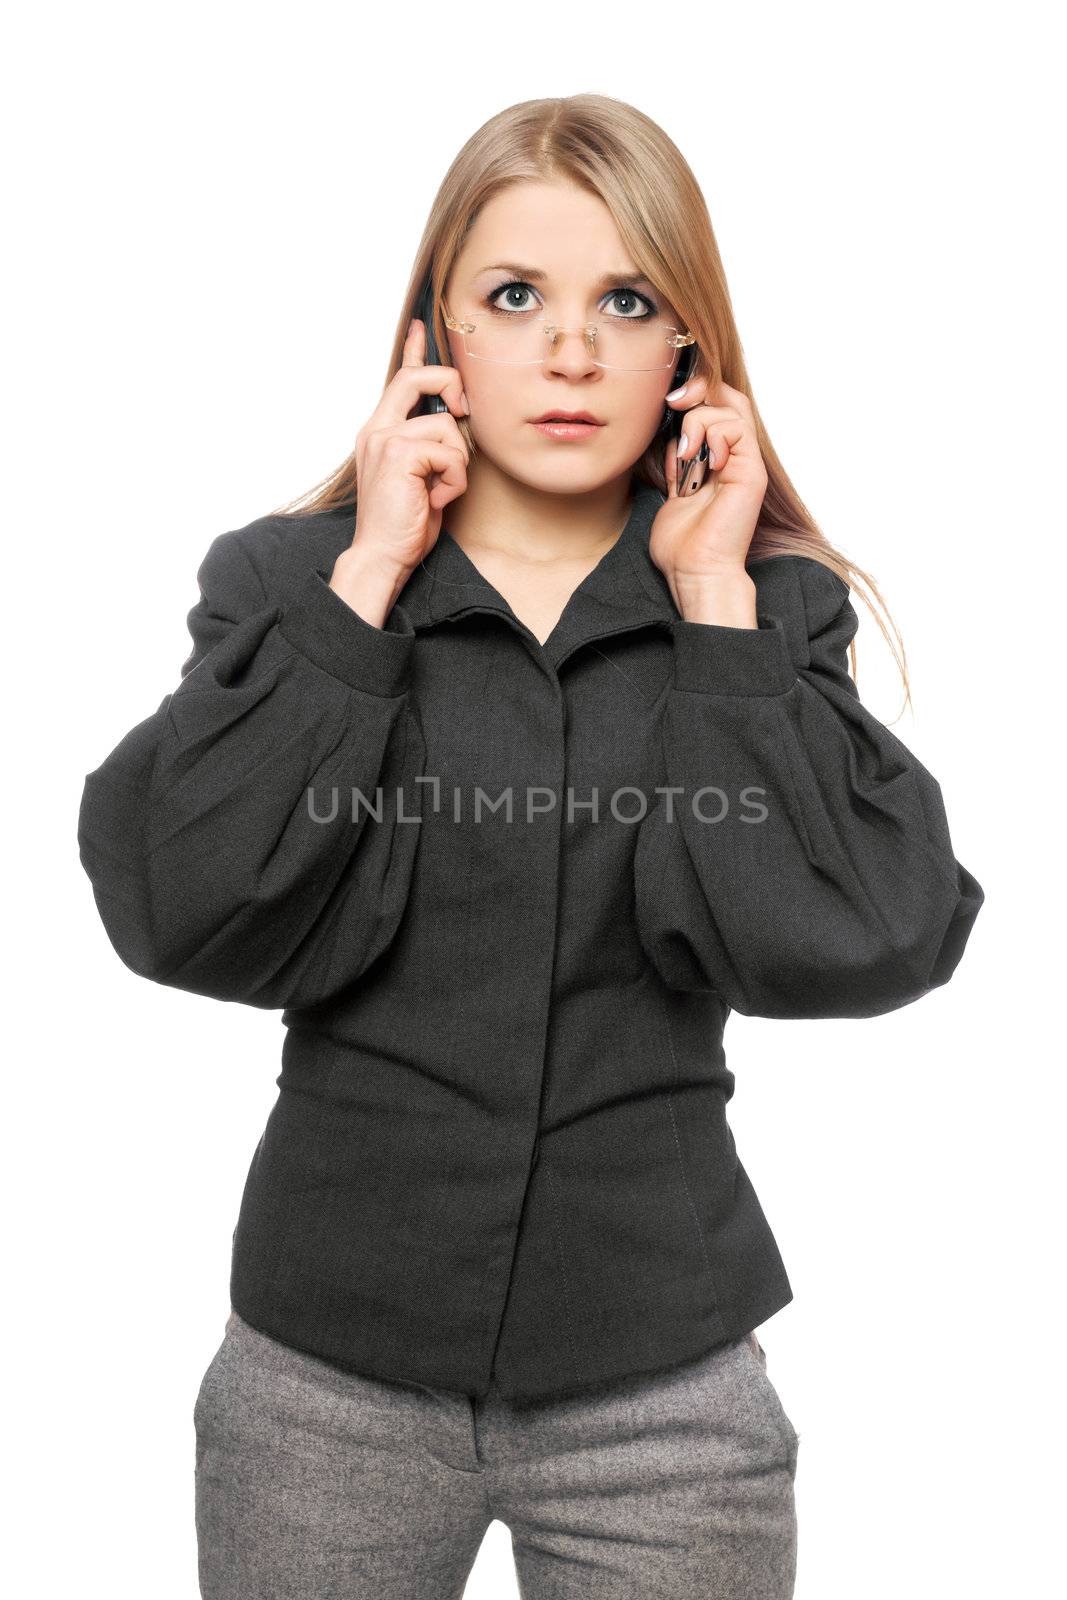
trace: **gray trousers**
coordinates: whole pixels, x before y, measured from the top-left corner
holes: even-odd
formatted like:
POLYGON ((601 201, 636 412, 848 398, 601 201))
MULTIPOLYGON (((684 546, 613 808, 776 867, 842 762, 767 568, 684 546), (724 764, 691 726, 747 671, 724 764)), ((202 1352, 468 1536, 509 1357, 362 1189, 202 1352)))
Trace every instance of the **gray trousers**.
POLYGON ((797 1539, 794 1488, 799 1438, 766 1371, 766 1358, 754 1334, 713 1349, 695 1361, 546 1402, 508 1403, 493 1389, 481 1400, 450 1390, 355 1375, 269 1338, 231 1311, 222 1342, 204 1374, 195 1405, 195 1508, 201 1596, 211 1600, 460 1600, 488 1525, 497 1518, 510 1529, 522 1600, 788 1600, 794 1593, 797 1539))

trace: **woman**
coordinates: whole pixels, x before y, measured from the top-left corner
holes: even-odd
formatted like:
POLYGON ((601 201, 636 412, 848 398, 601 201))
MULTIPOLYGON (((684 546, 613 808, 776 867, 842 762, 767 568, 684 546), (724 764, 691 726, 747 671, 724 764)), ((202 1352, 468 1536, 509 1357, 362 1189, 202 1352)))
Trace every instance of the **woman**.
POLYGON ((509 1525, 524 1596, 785 1597, 795 1586, 797 1433, 768 1375, 755 1329, 793 1297, 783 1263, 728 1128, 723 1026, 730 1011, 781 1018, 877 1016, 914 1001, 952 976, 984 894, 954 856, 937 781, 860 701, 846 658, 859 620, 848 596, 857 569, 825 540, 796 495, 757 417, 710 222, 692 173, 664 132, 635 109, 598 95, 520 103, 492 119, 461 151, 443 183, 421 245, 381 401, 344 465, 309 500, 216 537, 203 561, 181 682, 85 781, 78 840, 107 932, 125 963, 156 982, 284 1013, 281 1091, 251 1162, 233 1245, 230 1319, 196 1398, 196 1508, 203 1595, 459 1596, 491 1519, 509 1525), (426 362, 426 327, 412 315, 428 279, 441 364, 426 362), (677 470, 707 449, 709 477, 680 495, 677 470), (586 412, 585 428, 537 421, 586 412))

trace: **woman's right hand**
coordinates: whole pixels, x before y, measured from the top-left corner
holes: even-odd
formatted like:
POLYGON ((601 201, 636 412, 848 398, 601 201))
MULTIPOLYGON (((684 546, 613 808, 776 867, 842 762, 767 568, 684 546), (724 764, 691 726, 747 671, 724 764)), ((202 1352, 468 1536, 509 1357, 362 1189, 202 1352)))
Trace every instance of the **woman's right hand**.
POLYGON ((440 530, 444 507, 466 491, 469 451, 454 416, 470 413, 459 372, 453 366, 425 365, 426 332, 422 321, 414 319, 403 349, 403 363, 385 388, 379 404, 356 438, 357 482, 356 528, 351 550, 406 577, 434 546, 440 530), (409 416, 423 394, 439 394, 449 406, 448 413, 409 416))

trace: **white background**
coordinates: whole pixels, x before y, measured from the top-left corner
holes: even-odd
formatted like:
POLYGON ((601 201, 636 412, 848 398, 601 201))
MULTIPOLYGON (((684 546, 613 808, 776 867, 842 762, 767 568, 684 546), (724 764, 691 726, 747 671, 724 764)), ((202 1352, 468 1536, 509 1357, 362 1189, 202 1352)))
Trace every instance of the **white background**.
MULTIPOLYGON (((4 1183, 10 1594, 195 1597, 192 1400, 224 1328, 232 1231, 249 1158, 275 1097, 282 1034, 278 1016, 150 985, 124 968, 107 941, 77 856, 76 817, 84 775, 177 684, 197 566, 213 537, 302 492, 338 465, 380 392, 402 291, 433 194, 456 150, 485 119, 513 101, 592 90, 630 101, 661 123, 690 161, 709 201, 759 406, 786 467, 829 539, 875 575, 904 634, 916 710, 895 723, 901 689, 885 644, 861 603, 860 692, 941 780, 957 852, 988 895, 960 969, 947 987, 883 1019, 799 1023, 731 1018, 726 1047, 738 1081, 730 1124, 787 1262, 796 1300, 760 1331, 773 1379, 800 1434, 798 1600, 1051 1596, 1062 1572, 1062 1211, 1055 1176, 1063 1139, 1061 687, 1064 619, 1062 128, 1052 116, 1063 78, 1048 6, 392 6, 383 24, 352 6, 98 4, 21 7, 3 30, 5 417, 8 972, 4 1183)), ((516 1595, 507 1528, 492 1525, 467 1588, 468 1600, 516 1595)))

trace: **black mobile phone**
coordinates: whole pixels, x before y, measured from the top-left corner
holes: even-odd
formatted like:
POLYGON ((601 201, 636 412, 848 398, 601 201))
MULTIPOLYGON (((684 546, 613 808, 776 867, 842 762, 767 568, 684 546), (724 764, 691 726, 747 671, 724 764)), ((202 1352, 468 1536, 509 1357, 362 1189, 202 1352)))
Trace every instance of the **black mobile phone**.
MULTIPOLYGON (((433 311, 432 288, 431 282, 427 278, 414 313, 423 322, 426 337, 425 348, 425 365, 446 365, 441 356, 435 335, 433 311)), ((414 415, 431 415, 449 411, 447 404, 439 394, 423 394, 415 410, 414 415)))
MULTIPOLYGON (((707 475, 707 461, 710 453, 705 441, 696 456, 680 464, 677 491, 678 497, 696 492, 703 484, 707 475)), ((693 373, 698 346, 694 344, 685 348, 675 373, 671 389, 681 387, 693 373)), ((671 439, 678 440, 683 430, 685 410, 672 410, 664 430, 664 448, 671 439)))

